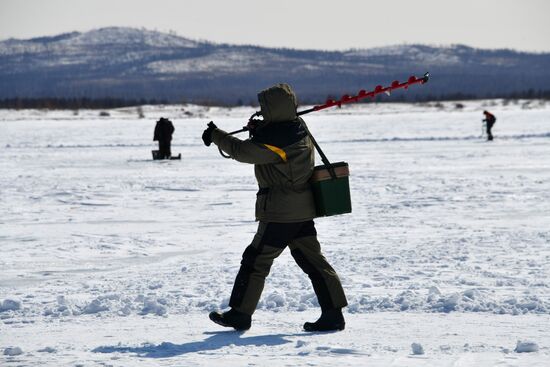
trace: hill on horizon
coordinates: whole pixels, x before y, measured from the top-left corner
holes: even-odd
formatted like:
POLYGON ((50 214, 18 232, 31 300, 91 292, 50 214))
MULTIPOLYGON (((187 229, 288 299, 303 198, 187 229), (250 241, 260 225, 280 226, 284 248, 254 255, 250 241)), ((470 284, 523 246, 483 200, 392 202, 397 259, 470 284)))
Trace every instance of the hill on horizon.
POLYGON ((103 98, 162 100, 170 102, 245 104, 255 103, 257 92, 275 83, 286 82, 292 85, 302 103, 319 103, 327 98, 356 93, 359 89, 371 89, 377 85, 406 80, 411 75, 422 76, 427 70, 433 76, 428 86, 394 94, 390 100, 432 100, 446 98, 492 98, 548 92, 550 83, 550 53, 532 53, 509 50, 494 50, 478 49, 462 45, 443 46, 403 45, 340 51, 304 50, 242 45, 221 44, 192 40, 173 34, 134 28, 110 27, 84 32, 74 32, 25 40, 11 39, 0 41, 0 99, 19 98, 103 98))

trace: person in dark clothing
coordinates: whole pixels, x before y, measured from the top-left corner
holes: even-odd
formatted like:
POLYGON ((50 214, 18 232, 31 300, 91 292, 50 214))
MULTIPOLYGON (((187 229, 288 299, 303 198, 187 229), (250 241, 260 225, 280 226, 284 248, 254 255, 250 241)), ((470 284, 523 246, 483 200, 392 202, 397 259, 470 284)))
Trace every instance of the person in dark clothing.
POLYGON ((154 141, 158 141, 159 147, 159 155, 158 159, 171 159, 171 145, 172 135, 175 130, 172 122, 168 119, 161 117, 157 122, 155 127, 154 134, 154 141))
POLYGON ((496 117, 494 115, 489 112, 485 110, 483 113, 485 115, 485 119, 481 120, 486 123, 487 140, 492 142, 493 138, 492 132, 491 130, 496 121, 496 117))
POLYGON ((250 329, 251 317, 255 310, 264 287, 264 283, 273 262, 288 246, 296 263, 309 277, 321 308, 321 317, 315 322, 306 322, 303 327, 307 331, 320 331, 343 330, 346 324, 341 310, 347 302, 339 277, 322 253, 313 220, 316 215, 314 199, 309 181, 314 169, 314 146, 303 125, 303 120, 297 116, 295 94, 287 84, 279 84, 259 93, 258 98, 260 103, 263 120, 260 127, 254 128, 251 139, 241 140, 219 129, 211 122, 202 137, 205 145, 215 144, 234 159, 240 162, 254 164, 255 174, 259 187, 256 199, 256 219, 259 223, 256 235, 243 254, 240 268, 235 280, 229 303, 231 309, 226 312, 211 312, 209 318, 220 325, 240 330, 250 329))

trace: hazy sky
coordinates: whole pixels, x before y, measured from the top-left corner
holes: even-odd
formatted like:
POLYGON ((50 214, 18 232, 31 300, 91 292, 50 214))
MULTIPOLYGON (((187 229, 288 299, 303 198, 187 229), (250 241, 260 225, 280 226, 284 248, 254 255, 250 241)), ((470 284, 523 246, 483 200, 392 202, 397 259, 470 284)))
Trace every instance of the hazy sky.
POLYGON ((227 0, 223 1, 201 0, 159 0, 149 1, 127 0, 0 0, 0 39, 15 38, 27 38, 73 31, 83 31, 108 26, 130 26, 162 31, 173 31, 185 37, 216 42, 299 48, 330 49, 364 48, 404 43, 451 44, 459 43, 484 48, 512 48, 530 51, 550 51, 550 0, 357 0, 278 0, 274 1, 256 0, 227 0))

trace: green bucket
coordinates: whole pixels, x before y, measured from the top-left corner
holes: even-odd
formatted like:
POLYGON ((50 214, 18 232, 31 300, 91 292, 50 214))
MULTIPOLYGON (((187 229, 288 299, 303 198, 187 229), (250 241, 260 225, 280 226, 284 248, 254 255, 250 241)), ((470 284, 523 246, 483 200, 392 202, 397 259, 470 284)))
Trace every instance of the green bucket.
POLYGON ((329 216, 350 213, 352 212, 349 182, 349 165, 345 162, 339 162, 328 165, 316 166, 311 179, 311 185, 314 196, 317 217, 329 216))

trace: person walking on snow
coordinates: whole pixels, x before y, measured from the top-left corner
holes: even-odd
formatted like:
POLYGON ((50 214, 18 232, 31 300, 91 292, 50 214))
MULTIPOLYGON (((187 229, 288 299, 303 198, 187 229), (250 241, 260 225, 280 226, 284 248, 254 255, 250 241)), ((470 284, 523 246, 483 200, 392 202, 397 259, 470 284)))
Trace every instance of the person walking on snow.
POLYGON ((255 215, 259 222, 257 231, 250 245, 245 249, 229 302, 230 310, 222 313, 213 311, 209 316, 211 320, 220 325, 246 331, 251 325, 251 317, 256 308, 273 261, 288 246, 295 261, 310 279, 322 312, 320 318, 314 322, 306 322, 303 327, 307 331, 322 331, 343 330, 346 324, 341 309, 348 305, 339 277, 322 253, 314 223, 315 205, 309 181, 314 169, 314 146, 303 125, 303 120, 297 116, 297 98, 288 84, 279 84, 262 91, 258 95, 263 121, 251 130, 252 138, 241 140, 216 127, 211 121, 202 136, 205 145, 210 146, 212 142, 237 161, 254 165, 255 174, 259 187, 256 198, 255 215))
POLYGON ((493 138, 492 132, 491 130, 496 121, 496 117, 494 115, 489 112, 485 110, 483 113, 485 115, 485 119, 481 120, 486 123, 487 140, 492 142, 493 138))

